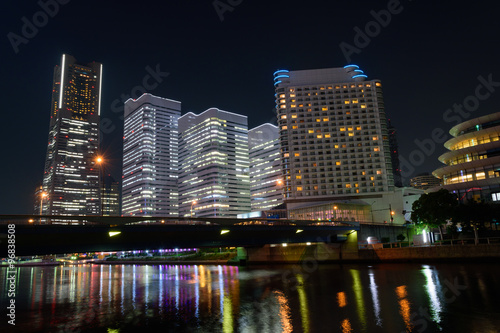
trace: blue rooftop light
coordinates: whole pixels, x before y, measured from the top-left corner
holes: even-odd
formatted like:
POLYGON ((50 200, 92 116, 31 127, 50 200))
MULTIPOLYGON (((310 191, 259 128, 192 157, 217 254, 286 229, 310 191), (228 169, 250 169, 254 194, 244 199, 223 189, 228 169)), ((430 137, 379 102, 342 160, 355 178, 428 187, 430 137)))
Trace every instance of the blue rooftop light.
POLYGON ((357 69, 355 70, 353 71, 355 72, 364 73, 363 70, 357 69))
POLYGON ((280 83, 282 83, 282 81, 276 81, 274 84, 275 86, 279 84, 280 83))
POLYGON ((276 75, 278 73, 289 73, 289 70, 278 70, 272 75, 276 75))
POLYGON ((346 68, 352 67, 359 68, 359 66, 352 64, 350 65, 348 65, 344 66, 344 70, 346 68))
POLYGON ((274 79, 275 80, 281 78, 288 78, 291 76, 287 75, 277 75, 279 76, 275 76, 274 79))
POLYGON ((352 76, 352 78, 363 77, 367 78, 367 75, 361 74, 356 75, 352 76))

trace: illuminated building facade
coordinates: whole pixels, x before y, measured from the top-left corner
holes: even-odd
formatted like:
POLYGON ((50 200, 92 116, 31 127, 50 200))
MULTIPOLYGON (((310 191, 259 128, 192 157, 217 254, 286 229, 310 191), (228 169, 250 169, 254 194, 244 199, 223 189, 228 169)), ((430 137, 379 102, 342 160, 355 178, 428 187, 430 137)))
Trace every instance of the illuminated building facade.
POLYGON ((247 117, 214 108, 211 108, 198 115, 189 112, 179 119, 179 156, 180 172, 178 181, 179 191, 179 216, 187 217, 191 216, 200 217, 235 217, 239 214, 249 212, 251 207, 250 200, 248 133, 247 117))
POLYGON ((95 62, 84 65, 77 62, 75 58, 69 55, 62 54, 61 64, 55 67, 54 72, 48 144, 43 181, 43 191, 46 195, 42 210, 43 214, 58 215, 100 215, 100 186, 99 171, 96 165, 96 159, 99 147, 99 126, 102 78, 102 64, 95 62))
POLYGON ((142 94, 137 100, 130 99, 125 102, 124 111, 123 163, 122 176, 122 212, 124 216, 131 215, 162 216, 178 216, 178 191, 177 187, 178 167, 178 122, 181 112, 181 102, 146 94, 142 94))
POLYGON ((440 179, 429 173, 424 173, 416 176, 410 179, 410 186, 417 189, 427 190, 428 189, 442 185, 440 179))
POLYGON ((284 198, 286 203, 309 201, 323 201, 338 198, 353 199, 393 191, 394 185, 391 158, 381 82, 377 80, 367 80, 367 76, 355 65, 349 65, 342 68, 336 68, 296 71, 280 70, 274 73, 275 96, 280 134, 282 166, 282 176, 285 183, 284 198))
POLYGON ((441 179, 443 183, 442 188, 458 194, 461 200, 471 200, 500 201, 500 112, 472 119, 454 126, 449 133, 454 137, 443 144, 450 151, 440 156, 438 160, 447 165, 434 171, 433 175, 441 179))
POLYGON ((249 152, 250 160, 250 179, 251 211, 268 210, 282 204, 283 200, 283 183, 281 175, 281 158, 278 127, 272 124, 266 123, 248 131, 249 152))
POLYGON ((102 199, 102 216, 120 216, 120 183, 118 182, 112 177, 110 175, 103 177, 103 185, 101 197, 102 199))

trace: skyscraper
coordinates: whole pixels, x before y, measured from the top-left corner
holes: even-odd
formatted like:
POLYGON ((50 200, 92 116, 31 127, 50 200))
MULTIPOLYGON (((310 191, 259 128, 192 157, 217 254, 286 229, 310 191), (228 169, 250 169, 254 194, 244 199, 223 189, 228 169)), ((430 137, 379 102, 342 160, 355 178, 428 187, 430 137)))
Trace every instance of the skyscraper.
POLYGON ((109 175, 102 177, 102 192, 101 196, 102 204, 102 216, 120 216, 120 190, 119 192, 120 183, 114 180, 114 178, 109 175))
POLYGON ((251 207, 251 211, 268 210, 283 203, 283 183, 281 173, 281 157, 278 126, 266 123, 248 131, 250 165, 250 179, 251 207))
POLYGON ((349 65, 342 68, 334 68, 296 71, 280 70, 274 73, 275 96, 282 153, 282 175, 285 182, 285 202, 315 201, 330 200, 334 198, 352 198, 386 192, 393 190, 393 178, 386 119, 382 94, 382 83, 378 80, 366 80, 367 76, 355 65, 349 65))
POLYGON ((214 217, 235 217, 239 214, 249 212, 251 207, 250 202, 248 139, 248 132, 247 117, 214 108, 211 108, 198 115, 189 112, 179 119, 179 154, 180 172, 178 181, 179 189, 179 216, 214 217))
POLYGON ((400 165, 399 156, 399 150, 397 138, 397 131, 395 127, 391 123, 390 119, 388 119, 388 126, 389 146, 391 158, 392 170, 394 178, 394 185, 397 187, 401 187, 403 186, 402 182, 400 165))
POLYGON ((168 216, 178 216, 178 191, 177 187, 178 167, 178 122, 181 112, 181 102, 146 94, 142 94, 137 100, 130 99, 125 102, 124 111, 124 134, 122 190, 122 215, 168 216))
POLYGON ((99 126, 102 78, 102 64, 94 62, 84 65, 79 63, 71 55, 62 54, 61 65, 56 66, 54 71, 48 145, 43 180, 43 189, 45 196, 41 213, 53 215, 100 215, 100 187, 99 172, 96 166, 96 159, 99 147, 99 126))

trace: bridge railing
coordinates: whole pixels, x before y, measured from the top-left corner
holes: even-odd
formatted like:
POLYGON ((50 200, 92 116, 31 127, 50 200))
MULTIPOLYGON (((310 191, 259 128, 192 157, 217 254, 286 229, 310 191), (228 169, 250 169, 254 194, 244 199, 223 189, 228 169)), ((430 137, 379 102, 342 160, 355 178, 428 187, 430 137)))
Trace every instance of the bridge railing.
POLYGON ((184 217, 162 217, 140 216, 73 216, 51 215, 0 215, 0 225, 12 224, 35 225, 107 225, 112 226, 138 224, 151 224, 158 225, 162 224, 169 225, 221 225, 225 226, 240 225, 256 225, 279 226, 328 226, 347 227, 356 229, 360 226, 359 222, 354 222, 322 220, 300 220, 278 219, 255 218, 247 219, 202 217, 198 218, 184 217))

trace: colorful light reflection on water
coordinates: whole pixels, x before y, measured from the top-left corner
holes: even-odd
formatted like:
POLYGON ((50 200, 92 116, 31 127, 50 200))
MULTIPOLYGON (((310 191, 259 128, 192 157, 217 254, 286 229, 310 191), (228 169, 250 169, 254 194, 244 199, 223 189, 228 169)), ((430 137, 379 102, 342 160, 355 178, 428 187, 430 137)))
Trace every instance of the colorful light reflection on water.
MULTIPOLYGON (((397 264, 372 266, 356 265, 321 265, 313 272, 300 271, 300 266, 270 266, 250 267, 195 265, 82 265, 51 267, 23 267, 17 269, 16 326, 8 329, 21 332, 44 331, 81 331, 126 332, 141 329, 180 332, 326 332, 497 332, 500 325, 500 306, 496 300, 499 294, 500 270, 498 265, 416 265, 397 264)), ((2 308, 8 303, 7 283, 3 282, 0 291, 2 308)), ((6 281, 6 268, 0 270, 1 281, 6 281)), ((0 329, 6 328, 7 320, 2 321, 0 329)))

